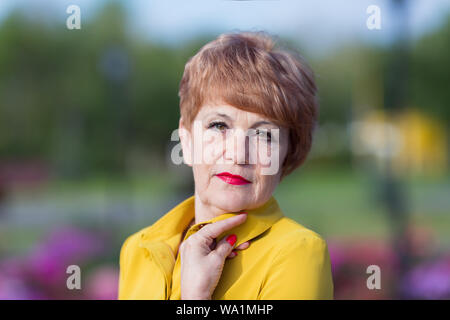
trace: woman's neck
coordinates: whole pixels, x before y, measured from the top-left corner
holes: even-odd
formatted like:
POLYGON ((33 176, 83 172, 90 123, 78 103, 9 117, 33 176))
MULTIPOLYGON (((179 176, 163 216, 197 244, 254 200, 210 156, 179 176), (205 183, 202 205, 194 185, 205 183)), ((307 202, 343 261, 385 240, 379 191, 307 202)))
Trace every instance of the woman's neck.
POLYGON ((195 224, 201 223, 205 221, 207 221, 216 217, 222 214, 226 213, 226 212, 218 208, 207 203, 203 203, 198 195, 196 190, 195 195, 195 224))

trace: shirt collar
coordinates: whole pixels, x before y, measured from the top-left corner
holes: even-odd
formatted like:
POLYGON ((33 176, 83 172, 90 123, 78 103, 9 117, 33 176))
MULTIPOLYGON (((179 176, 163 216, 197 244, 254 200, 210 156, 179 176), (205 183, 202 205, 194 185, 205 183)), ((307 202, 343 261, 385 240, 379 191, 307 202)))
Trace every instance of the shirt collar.
MULTIPOLYGON (((181 235, 195 215, 195 194, 182 202, 171 210, 141 234, 141 246, 145 247, 150 242, 166 241, 174 237, 181 235)), ((283 216, 280 207, 273 195, 269 200, 257 209, 244 210, 248 215, 246 221, 242 224, 230 230, 223 234, 217 239, 218 241, 226 235, 234 233, 237 237, 237 246, 260 235, 268 229, 283 216)), ((201 226, 231 217, 240 213, 225 213, 207 221, 192 225, 186 233, 184 240, 199 230, 201 226)), ((169 244, 174 253, 176 250, 175 246, 169 244)))

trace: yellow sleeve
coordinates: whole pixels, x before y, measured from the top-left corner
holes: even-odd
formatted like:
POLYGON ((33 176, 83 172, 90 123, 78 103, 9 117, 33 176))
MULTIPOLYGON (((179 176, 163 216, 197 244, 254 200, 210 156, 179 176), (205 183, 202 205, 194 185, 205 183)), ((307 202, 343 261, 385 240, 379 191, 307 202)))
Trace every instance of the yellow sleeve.
POLYGON ((124 289, 125 278, 127 267, 127 248, 132 236, 129 236, 124 242, 122 246, 120 252, 119 267, 120 269, 119 274, 118 295, 118 299, 121 300, 126 299, 124 289))
POLYGON ((282 248, 273 261, 270 266, 265 280, 262 286, 258 299, 265 300, 290 300, 333 299, 333 293, 334 289, 331 271, 331 265, 327 245, 325 241, 318 236, 312 235, 296 235, 295 239, 289 242, 282 248))

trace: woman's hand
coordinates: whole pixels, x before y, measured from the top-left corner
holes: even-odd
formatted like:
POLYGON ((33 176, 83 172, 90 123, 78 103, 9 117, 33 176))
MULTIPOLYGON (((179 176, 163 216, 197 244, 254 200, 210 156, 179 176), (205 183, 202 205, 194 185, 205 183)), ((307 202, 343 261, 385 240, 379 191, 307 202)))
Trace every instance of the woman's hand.
MULTIPOLYGON (((180 245, 181 271, 181 300, 210 300, 221 276, 226 257, 233 257, 236 255, 232 251, 237 240, 235 235, 231 235, 222 239, 219 243, 216 244, 216 238, 224 232, 233 228, 241 224, 246 220, 247 214, 240 214, 230 218, 218 221, 207 225, 192 235, 180 245)), ((241 244, 241 249, 245 249, 248 245, 241 244)))
POLYGON ((234 248, 234 250, 226 257, 229 258, 234 258, 237 254, 237 250, 243 250, 247 249, 250 245, 250 241, 247 241, 234 248))

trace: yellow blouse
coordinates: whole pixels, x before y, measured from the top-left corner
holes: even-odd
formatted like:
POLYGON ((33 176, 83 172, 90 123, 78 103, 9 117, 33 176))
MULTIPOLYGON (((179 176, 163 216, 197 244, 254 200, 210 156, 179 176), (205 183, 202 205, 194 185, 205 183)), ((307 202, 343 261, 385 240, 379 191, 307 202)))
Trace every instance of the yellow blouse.
MULTIPOLYGON (((248 214, 245 222, 220 236, 217 240, 233 233, 237 236, 236 246, 251 239, 251 244, 249 248, 238 252, 236 257, 226 260, 220 280, 211 299, 257 300, 280 299, 333 299, 333 285, 329 255, 326 242, 317 234, 282 214, 276 199, 272 196, 263 206, 253 210, 245 210, 248 214)), ((128 237, 123 244, 120 254, 120 262, 119 299, 144 299, 173 300, 180 299, 180 261, 178 249, 184 229, 194 217, 195 196, 191 196, 171 210, 152 225, 128 237)), ((225 213, 201 224, 210 223, 231 217, 237 213, 225 213)), ((186 233, 184 240, 199 230, 200 224, 193 224, 186 233)))

